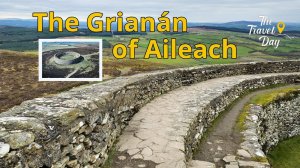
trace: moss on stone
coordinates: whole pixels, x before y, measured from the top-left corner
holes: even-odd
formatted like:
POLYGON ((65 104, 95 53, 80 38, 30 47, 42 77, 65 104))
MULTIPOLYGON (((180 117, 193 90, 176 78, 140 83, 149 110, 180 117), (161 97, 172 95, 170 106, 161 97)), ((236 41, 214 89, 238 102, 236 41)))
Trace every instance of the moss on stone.
POLYGON ((237 127, 239 131, 241 131, 245 130, 245 126, 244 124, 249 113, 248 113, 250 106, 248 103, 242 110, 237 120, 236 127, 237 127))
POLYGON ((290 86, 292 87, 282 88, 281 88, 277 90, 273 90, 264 94, 260 95, 258 95, 254 97, 250 100, 250 103, 254 104, 258 104, 264 106, 266 106, 271 103, 281 98, 286 97, 295 92, 299 91, 300 87, 300 86, 290 86))

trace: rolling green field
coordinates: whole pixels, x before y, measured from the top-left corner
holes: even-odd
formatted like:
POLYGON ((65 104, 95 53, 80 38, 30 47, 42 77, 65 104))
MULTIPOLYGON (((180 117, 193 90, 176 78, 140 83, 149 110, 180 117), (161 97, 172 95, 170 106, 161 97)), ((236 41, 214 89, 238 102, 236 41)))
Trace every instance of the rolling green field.
MULTIPOLYGON (((268 47, 262 47, 260 43, 249 37, 247 33, 242 33, 223 31, 203 31, 199 30, 199 32, 186 33, 180 34, 169 35, 167 34, 149 33, 145 36, 138 36, 134 35, 112 37, 104 37, 102 38, 109 42, 113 45, 120 42, 127 43, 129 42, 131 38, 140 38, 139 47, 136 53, 136 58, 143 58, 145 52, 148 45, 148 41, 151 39, 156 39, 159 43, 159 47, 162 48, 164 38, 169 38, 167 39, 176 38, 177 40, 177 44, 187 43, 193 45, 199 43, 203 43, 208 46, 213 43, 221 43, 223 38, 228 38, 230 43, 233 43, 237 45, 238 52, 238 59, 213 59, 209 58, 205 59, 183 59, 179 58, 175 59, 162 59, 152 58, 145 61, 152 62, 157 62, 169 65, 186 66, 192 66, 206 64, 232 63, 234 62, 257 61, 274 60, 295 59, 299 58, 300 52, 300 39, 296 38, 291 40, 284 39, 282 38, 281 46, 276 49, 275 50, 272 46, 268 47)), ((112 56, 111 54, 106 56, 112 56)))
POLYGON ((120 42, 127 45, 132 38, 139 38, 139 47, 136 51, 136 59, 141 60, 144 55, 150 39, 157 39, 160 48, 162 51, 163 39, 166 38, 170 39, 175 37, 177 41, 177 46, 183 43, 194 45, 200 43, 206 44, 208 46, 213 43, 221 43, 223 38, 229 38, 229 43, 233 43, 237 45, 237 50, 238 58, 236 59, 212 59, 208 57, 207 59, 183 59, 178 57, 175 59, 156 59, 158 58, 143 59, 144 62, 162 64, 166 66, 166 68, 173 67, 180 67, 193 66, 207 64, 219 64, 239 62, 279 60, 292 59, 298 59, 300 54, 300 38, 288 39, 280 37, 276 37, 276 39, 281 39, 280 45, 276 50, 273 46, 266 47, 262 47, 260 42, 258 41, 258 37, 252 36, 251 37, 246 33, 217 30, 208 30, 193 28, 193 30, 188 33, 169 34, 155 33, 149 33, 145 34, 138 33, 126 35, 117 35, 113 36, 108 33, 93 33, 86 30, 83 30, 77 33, 70 33, 66 32, 60 33, 56 32, 52 33, 47 32, 45 33, 36 33, 34 29, 26 28, 19 28, 13 27, 8 29, 0 28, 0 49, 10 50, 22 52, 37 52, 37 39, 42 38, 99 38, 103 39, 103 46, 104 50, 103 55, 106 59, 111 61, 116 60, 112 54, 112 46, 120 42))

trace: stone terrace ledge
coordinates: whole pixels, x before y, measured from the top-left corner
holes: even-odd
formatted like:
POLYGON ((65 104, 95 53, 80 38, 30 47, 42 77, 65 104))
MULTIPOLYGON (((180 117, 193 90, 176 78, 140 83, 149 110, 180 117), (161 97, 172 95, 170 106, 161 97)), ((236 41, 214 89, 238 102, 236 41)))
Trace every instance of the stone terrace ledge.
MULTIPOLYGON (((111 148, 117 138, 136 112, 146 104, 158 96, 180 87, 184 85, 188 85, 215 78, 248 74, 291 72, 300 72, 300 61, 294 60, 294 61, 253 63, 222 65, 205 66, 190 68, 186 68, 141 74, 125 77, 121 77, 100 83, 83 86, 55 95, 26 101, 20 105, 0 114, 0 165, 4 167, 85 167, 98 167, 102 165, 107 158, 107 153, 111 148)), ((299 80, 298 74, 290 74, 288 78, 277 80, 289 83, 299 80)), ((188 159, 191 155, 191 149, 185 146, 185 153, 188 159)), ((269 79, 274 81, 274 77, 269 79)), ((187 137, 187 145, 189 141, 187 137)))

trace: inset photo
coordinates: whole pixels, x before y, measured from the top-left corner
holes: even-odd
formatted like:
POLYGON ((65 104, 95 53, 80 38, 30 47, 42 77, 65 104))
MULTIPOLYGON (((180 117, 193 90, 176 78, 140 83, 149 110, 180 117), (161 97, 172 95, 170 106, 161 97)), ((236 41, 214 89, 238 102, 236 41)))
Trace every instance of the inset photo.
POLYGON ((39 39, 39 81, 102 81, 102 39, 39 39))

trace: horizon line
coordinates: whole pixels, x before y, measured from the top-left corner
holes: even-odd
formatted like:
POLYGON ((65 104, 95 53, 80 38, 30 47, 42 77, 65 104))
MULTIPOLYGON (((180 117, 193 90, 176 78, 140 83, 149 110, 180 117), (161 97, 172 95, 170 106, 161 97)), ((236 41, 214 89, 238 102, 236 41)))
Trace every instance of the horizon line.
MULTIPOLYGON (((247 20, 234 20, 234 21, 218 22, 209 22, 193 21, 188 21, 188 23, 206 23, 210 24, 215 23, 219 24, 222 23, 240 22, 259 22, 261 21, 247 20)), ((30 21, 36 21, 36 19, 30 18, 31 19, 27 18, 0 18, 0 20, 22 20, 27 21, 25 20, 30 21)), ((284 22, 287 23, 296 24, 300 24, 300 22, 284 22)), ((86 22, 86 20, 83 20, 77 19, 81 22, 86 22)), ((281 22, 279 21, 272 21, 272 23, 277 22, 281 22)), ((48 19, 43 20, 46 21, 48 21, 48 19)))

